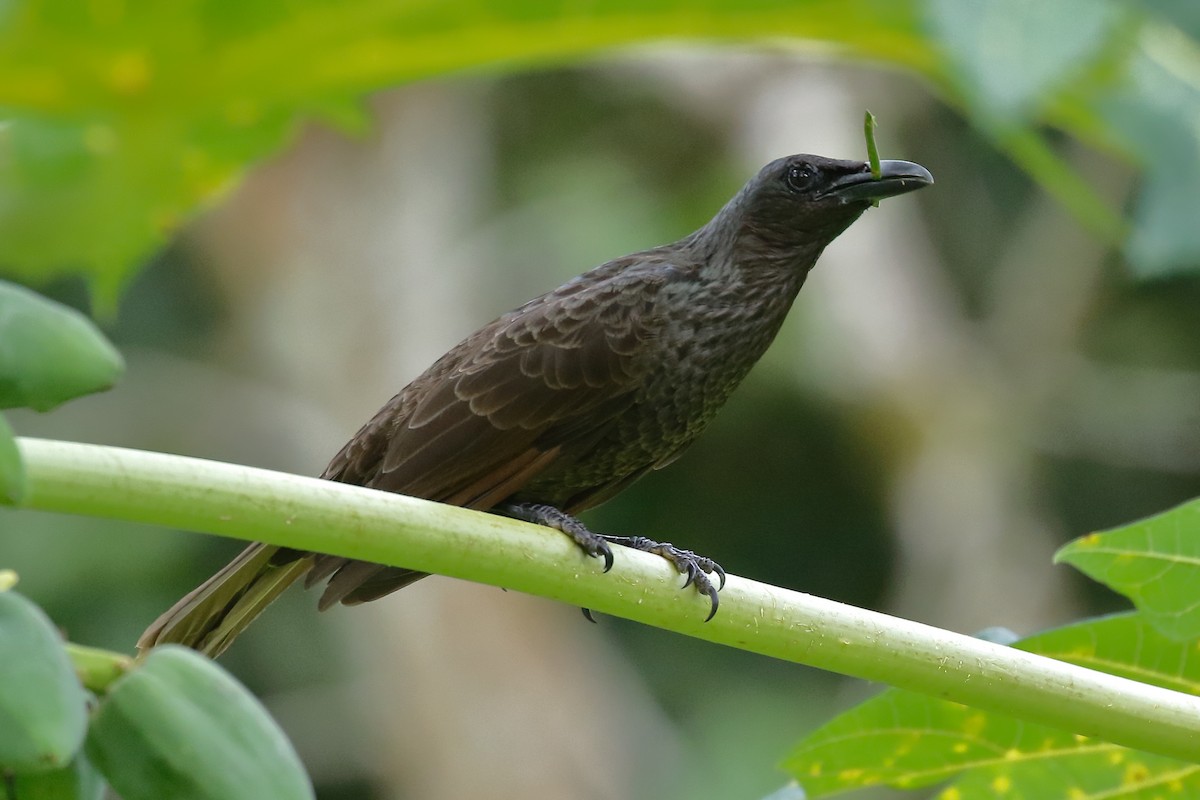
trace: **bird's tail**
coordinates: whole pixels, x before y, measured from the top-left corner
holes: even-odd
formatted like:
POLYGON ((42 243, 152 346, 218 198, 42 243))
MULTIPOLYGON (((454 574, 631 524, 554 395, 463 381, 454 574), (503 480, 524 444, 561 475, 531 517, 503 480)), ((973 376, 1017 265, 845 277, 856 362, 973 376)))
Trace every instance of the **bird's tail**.
POLYGON ((194 649, 214 658, 226 649, 237 635, 243 630, 284 590, 313 566, 313 556, 307 555, 276 564, 279 547, 263 544, 253 544, 205 582, 186 595, 156 620, 140 637, 137 646, 142 653, 158 644, 177 643, 194 649))

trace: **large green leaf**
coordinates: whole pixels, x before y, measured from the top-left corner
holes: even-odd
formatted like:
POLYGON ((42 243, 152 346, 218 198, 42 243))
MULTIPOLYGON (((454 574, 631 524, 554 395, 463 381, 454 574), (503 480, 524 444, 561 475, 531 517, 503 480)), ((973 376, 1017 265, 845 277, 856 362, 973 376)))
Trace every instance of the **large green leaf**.
MULTIPOLYGON (((803 740, 783 763, 812 798, 882 783, 908 789, 944 782, 964 772, 962 779, 941 796, 947 800, 1002 797, 1027 798, 1132 798, 1150 787, 1177 797, 1200 796, 1200 766, 1188 764, 916 694, 892 689, 842 715, 803 740)), ((1192 643, 1180 643, 1163 636, 1137 614, 1125 614, 1074 625, 1026 639, 1017 647, 1094 669, 1193 694, 1200 693, 1200 654, 1192 643)))
POLYGON ((1129 597, 1152 624, 1165 634, 1180 639, 1192 639, 1200 636, 1200 498, 1168 511, 1108 532, 1091 534, 1067 544, 1055 556, 1055 561, 1071 564, 1096 580, 1129 597))
POLYGON ((949 74, 963 87, 964 95, 980 106, 987 116, 1006 118, 1032 116, 1038 104, 1093 64, 1103 53, 1123 15, 1121 5, 1113 0, 984 0, 929 0, 927 7, 931 31, 956 68, 949 74))
MULTIPOLYGON (((1115 91, 1140 91, 1124 70, 1130 51, 1153 55, 1153 36, 1132 47, 1142 21, 1114 0, 1073 0, 1050 4, 1019 0, 676 0, 595 0, 586 4, 548 0, 362 0, 351 5, 324 0, 248 4, 224 0, 76 4, 53 0, 9 2, 0 14, 0 120, 0 197, 0 267, 27 278, 65 269, 84 270, 109 303, 134 267, 196 209, 221 199, 247 166, 284 146, 301 119, 316 116, 359 129, 365 123, 357 105, 362 93, 401 82, 475 69, 501 70, 586 56, 604 49, 661 39, 754 40, 798 46, 808 42, 912 70, 972 116, 982 129, 1096 233, 1112 243, 1120 242, 1125 227, 1056 154, 1036 126, 1048 121, 1103 147, 1119 142, 1132 157, 1142 157, 1151 179, 1129 253, 1157 273, 1192 263, 1197 226, 1174 224, 1186 206, 1170 203, 1179 184, 1157 179, 1179 165, 1179 147, 1161 147, 1166 131, 1155 122, 1161 106, 1137 104, 1124 117, 1111 110, 1115 91)), ((1177 5, 1147 2, 1163 20, 1191 20, 1177 5)), ((1195 118, 1200 99, 1171 110, 1176 121, 1195 118)), ((1174 79, 1194 84, 1198 70, 1188 61, 1174 79)), ((1153 29, 1192 42, 1169 23, 1158 21, 1153 29)))
POLYGON ((317 0, 248 4, 223 0, 188 3, 68 4, 30 1, 16 4, 0 22, 0 107, 16 115, 0 133, 0 240, 6 241, 3 266, 27 277, 67 265, 86 268, 109 300, 135 264, 198 206, 217 200, 233 184, 244 167, 281 146, 304 114, 358 121, 354 103, 363 92, 404 81, 472 68, 507 66, 576 57, 607 47, 661 37, 786 38, 821 40, 918 68, 929 68, 932 56, 920 35, 912 0, 660 0, 643 3, 615 0, 576 4, 547 0, 516 2, 407 2, 365 0, 351 4, 317 0))
MULTIPOLYGON (((1087 180, 1061 159, 1039 128, 1041 121, 1053 123, 1092 143, 1112 148, 1116 135, 1095 104, 1120 86, 1130 47, 1114 47, 1140 25, 1126 5, 1116 0, 1063 0, 1047 4, 1038 0, 926 0, 924 7, 931 38, 946 60, 938 77, 953 89, 951 99, 963 106, 975 124, 1101 240, 1115 247, 1125 243, 1128 227, 1110 207, 1096 195, 1087 180)), ((1132 145, 1124 141, 1126 151, 1135 152, 1132 145)))

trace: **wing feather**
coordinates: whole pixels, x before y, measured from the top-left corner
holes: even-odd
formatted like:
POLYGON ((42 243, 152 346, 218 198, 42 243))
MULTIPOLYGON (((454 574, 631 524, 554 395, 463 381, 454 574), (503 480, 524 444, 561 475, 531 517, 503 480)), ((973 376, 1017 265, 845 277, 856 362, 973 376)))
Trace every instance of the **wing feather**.
MULTIPOLYGON (((664 321, 654 310, 660 287, 682 275, 680 270, 651 258, 632 258, 610 263, 502 317, 469 337, 393 398, 332 461, 323 477, 480 509, 493 508, 561 459, 582 455, 633 402, 639 380, 652 365, 642 355, 664 321)), ((320 606, 371 600, 416 579, 413 571, 319 556, 313 574, 332 575, 320 606)))

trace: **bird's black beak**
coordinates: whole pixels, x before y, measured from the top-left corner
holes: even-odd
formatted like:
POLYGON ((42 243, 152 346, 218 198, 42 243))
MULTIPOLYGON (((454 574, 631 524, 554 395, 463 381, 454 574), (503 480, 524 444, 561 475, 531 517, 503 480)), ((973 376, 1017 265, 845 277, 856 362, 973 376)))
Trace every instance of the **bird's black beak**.
POLYGON ((844 204, 853 202, 874 201, 910 192, 934 183, 931 173, 922 166, 911 162, 896 160, 880 161, 880 178, 875 178, 868 168, 836 178, 827 190, 819 196, 823 198, 829 197, 836 198, 844 204))

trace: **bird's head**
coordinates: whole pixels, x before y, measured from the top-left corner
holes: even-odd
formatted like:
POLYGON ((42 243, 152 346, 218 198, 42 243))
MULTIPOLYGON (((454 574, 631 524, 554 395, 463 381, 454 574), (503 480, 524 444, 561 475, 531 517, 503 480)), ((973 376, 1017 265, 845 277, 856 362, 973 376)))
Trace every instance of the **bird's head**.
POLYGON ((749 236, 757 246, 781 254, 801 255, 795 251, 816 249, 813 258, 875 202, 933 184, 933 178, 927 169, 915 163, 894 160, 882 161, 880 177, 873 177, 868 163, 801 154, 777 159, 764 167, 744 188, 725 211, 732 212, 737 238, 743 241, 749 236))

